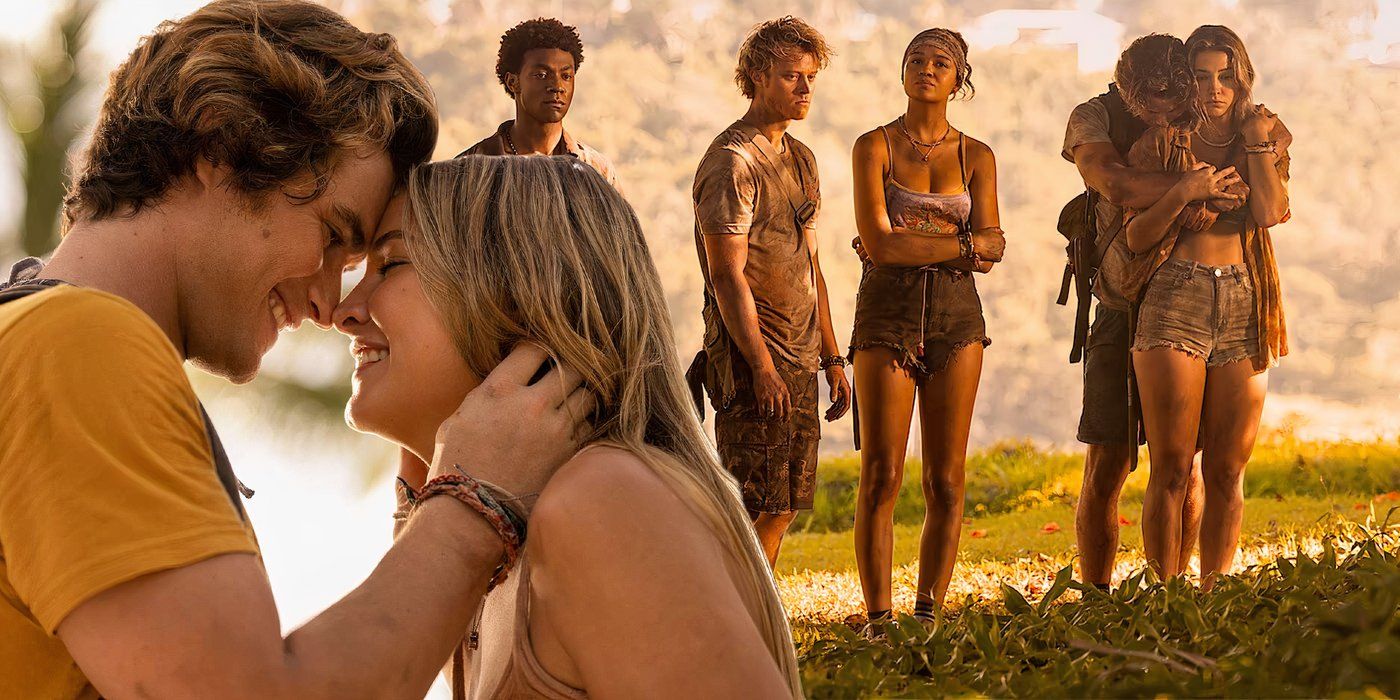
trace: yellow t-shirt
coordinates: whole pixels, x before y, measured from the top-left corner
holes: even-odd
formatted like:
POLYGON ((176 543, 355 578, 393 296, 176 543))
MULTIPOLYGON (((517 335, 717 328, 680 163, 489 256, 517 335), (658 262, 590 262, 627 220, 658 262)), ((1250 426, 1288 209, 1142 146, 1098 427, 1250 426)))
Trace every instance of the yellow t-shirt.
POLYGON ((148 316, 124 299, 94 290, 60 286, 0 305, 0 697, 78 698, 98 695, 54 633, 67 614, 92 596, 142 575, 185 566, 225 553, 259 553, 251 529, 240 517, 218 479, 198 403, 175 347, 148 316))

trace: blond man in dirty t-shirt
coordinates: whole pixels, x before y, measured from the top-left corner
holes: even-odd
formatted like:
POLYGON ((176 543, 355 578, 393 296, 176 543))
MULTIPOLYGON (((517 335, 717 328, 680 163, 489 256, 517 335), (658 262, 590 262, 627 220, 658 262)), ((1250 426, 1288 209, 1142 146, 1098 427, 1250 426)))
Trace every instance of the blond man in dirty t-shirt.
POLYGON ((817 369, 826 371, 833 404, 825 415, 831 421, 844 414, 850 402, 850 387, 831 323, 825 284, 817 257, 815 231, 820 195, 816 162, 809 148, 785 132, 790 122, 807 116, 815 74, 825 65, 829 52, 821 35, 800 20, 789 17, 759 25, 743 43, 735 82, 752 102, 748 112, 713 141, 699 164, 693 190, 697 251, 705 281, 705 349, 692 367, 692 387, 703 382, 716 412, 716 441, 721 459, 737 480, 770 564, 775 563, 782 538, 798 510, 813 507, 819 433, 817 369))

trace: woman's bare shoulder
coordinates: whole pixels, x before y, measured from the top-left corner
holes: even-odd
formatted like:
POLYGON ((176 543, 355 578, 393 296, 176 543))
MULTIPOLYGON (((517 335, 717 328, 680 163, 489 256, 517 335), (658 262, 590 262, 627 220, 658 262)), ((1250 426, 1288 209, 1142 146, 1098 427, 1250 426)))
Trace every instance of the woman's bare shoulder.
POLYGON ((995 165, 995 154, 989 145, 982 141, 969 135, 963 134, 965 138, 965 153, 969 165, 975 168, 979 165, 995 165))
POLYGON ((858 136, 853 147, 853 152, 858 156, 883 158, 885 150, 884 137, 881 132, 882 128, 878 126, 858 136))
POLYGON ((688 511, 674 491, 641 456, 627 449, 609 444, 598 444, 585 449, 560 468, 542 491, 531 516, 530 530, 548 536, 541 538, 552 542, 569 541, 596 535, 601 530, 628 528, 663 516, 684 522, 686 517, 675 518, 678 512, 688 511))

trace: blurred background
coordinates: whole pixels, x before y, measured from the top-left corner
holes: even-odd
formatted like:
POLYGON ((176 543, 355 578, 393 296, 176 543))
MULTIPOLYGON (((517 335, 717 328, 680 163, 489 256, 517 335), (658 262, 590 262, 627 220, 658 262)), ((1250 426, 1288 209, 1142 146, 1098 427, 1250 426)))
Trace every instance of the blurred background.
MULTIPOLYGON (((1061 205, 1083 188, 1076 170, 1059 156, 1067 115, 1076 104, 1104 90, 1119 50, 1149 30, 1185 36, 1200 23, 1226 24, 1243 36, 1258 72, 1255 96, 1279 114, 1293 132, 1292 220, 1275 230, 1293 353, 1273 373, 1264 423, 1325 440, 1395 435, 1400 410, 1400 209, 1393 203, 1400 176, 1400 152, 1393 143, 1400 120, 1400 3, 1395 0, 1155 0, 1028 2, 1024 0, 328 0, 365 30, 392 32, 436 88, 443 119, 437 157, 450 157, 511 116, 512 104, 493 76, 499 35, 516 22, 544 14, 577 26, 586 46, 568 131, 611 157, 645 229, 667 290, 680 351, 687 360, 699 345, 701 282, 692 239, 690 188, 696 163, 710 139, 746 109, 732 79, 735 50, 753 23, 791 12, 824 32, 838 54, 820 78, 810 118, 791 128, 817 155, 823 183, 822 254, 839 339, 847 340, 860 268, 848 244, 854 234, 849 153, 856 136, 903 111, 899 52, 916 31, 933 25, 959 29, 970 43, 976 98, 950 106, 952 124, 991 145, 999 160, 1001 217, 1008 239, 1007 261, 979 281, 991 337, 973 431, 976 446, 1011 438, 1070 448, 1078 415, 1080 368, 1067 362, 1073 310, 1053 304, 1063 266, 1063 241, 1053 228, 1061 205)), ((252 386, 235 388, 192 371, 192 378, 219 424, 243 480, 259 491, 250 506, 288 627, 297 624, 350 589, 367 573, 389 542, 391 449, 380 440, 352 433, 341 420, 351 366, 345 338, 307 325, 281 342, 252 386)), ((161 20, 177 18, 203 4, 194 0, 75 0, 12 4, 0 29, 0 99, 7 127, 0 132, 0 261, 47 253, 56 243, 58 205, 111 71, 161 20)), ((825 429, 824 454, 849 452, 851 427, 848 419, 825 429)))

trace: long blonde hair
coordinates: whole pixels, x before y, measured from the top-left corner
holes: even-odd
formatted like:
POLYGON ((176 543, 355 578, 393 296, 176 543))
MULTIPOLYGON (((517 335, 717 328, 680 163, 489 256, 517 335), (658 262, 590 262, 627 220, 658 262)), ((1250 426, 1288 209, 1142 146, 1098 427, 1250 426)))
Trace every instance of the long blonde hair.
POLYGON ((406 243, 429 300, 436 307, 467 366, 476 376, 486 376, 516 341, 529 338, 549 349, 559 361, 580 372, 600 400, 590 441, 612 443, 638 456, 698 513, 738 563, 745 597, 760 603, 759 630, 795 697, 801 697, 800 678, 789 625, 766 561, 741 501, 736 483, 722 467, 700 423, 683 378, 662 285, 635 213, 619 193, 591 168, 572 157, 468 156, 416 167, 409 177, 406 243))

